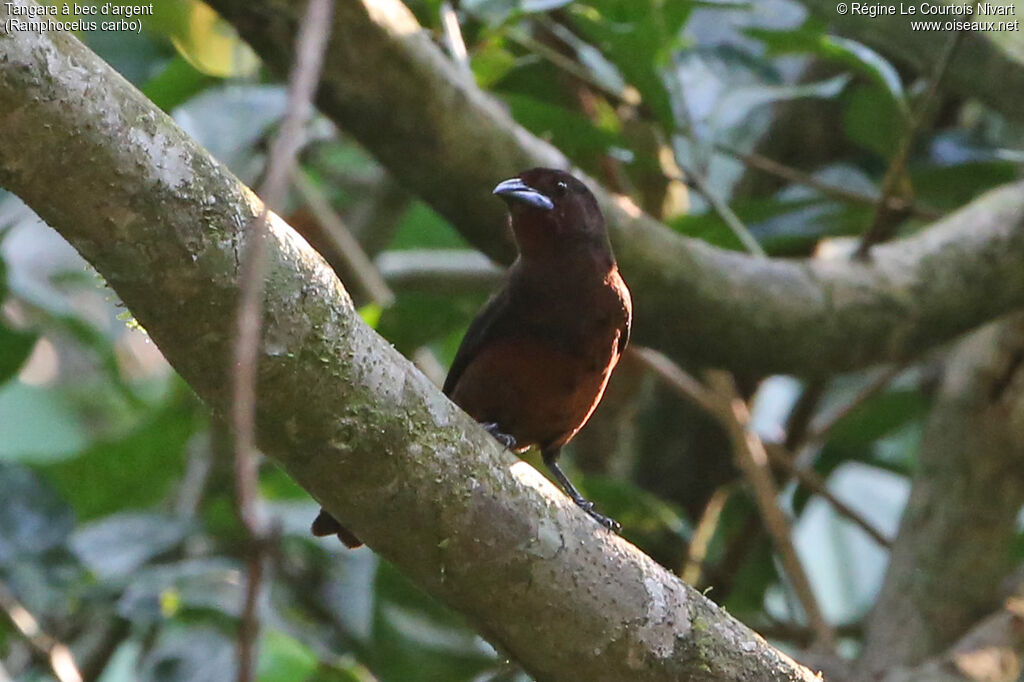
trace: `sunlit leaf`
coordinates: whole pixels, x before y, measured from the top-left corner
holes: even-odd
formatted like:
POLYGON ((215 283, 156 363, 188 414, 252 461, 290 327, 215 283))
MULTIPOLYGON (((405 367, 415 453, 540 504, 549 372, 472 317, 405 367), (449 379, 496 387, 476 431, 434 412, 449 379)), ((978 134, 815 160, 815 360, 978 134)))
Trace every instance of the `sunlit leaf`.
POLYGON ((482 89, 489 89, 511 71, 516 66, 516 57, 507 49, 502 41, 496 37, 482 43, 471 55, 471 67, 477 83, 482 89))
POLYGON ((219 17, 213 9, 198 0, 188 0, 187 19, 171 36, 172 42, 182 56, 200 72, 216 77, 237 77, 254 75, 259 66, 259 60, 251 48, 240 39, 232 26, 219 17))

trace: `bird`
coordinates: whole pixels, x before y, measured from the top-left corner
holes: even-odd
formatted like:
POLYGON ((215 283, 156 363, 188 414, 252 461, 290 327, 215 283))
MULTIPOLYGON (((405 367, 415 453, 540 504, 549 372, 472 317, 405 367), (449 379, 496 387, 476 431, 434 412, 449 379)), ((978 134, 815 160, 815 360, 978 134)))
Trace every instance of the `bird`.
MULTIPOLYGON (((618 533, 621 524, 602 514, 576 488, 557 464, 562 449, 588 421, 604 394, 608 381, 629 341, 632 319, 632 297, 618 270, 602 213, 594 196, 584 183, 564 170, 540 167, 526 170, 494 187, 493 194, 505 201, 518 256, 508 270, 501 288, 492 296, 470 324, 455 355, 442 390, 455 403, 478 422, 505 447, 519 454, 537 446, 545 465, 563 492, 604 528, 618 533)), ((311 528, 317 536, 336 534, 347 546, 359 546, 360 541, 323 509, 311 528)))

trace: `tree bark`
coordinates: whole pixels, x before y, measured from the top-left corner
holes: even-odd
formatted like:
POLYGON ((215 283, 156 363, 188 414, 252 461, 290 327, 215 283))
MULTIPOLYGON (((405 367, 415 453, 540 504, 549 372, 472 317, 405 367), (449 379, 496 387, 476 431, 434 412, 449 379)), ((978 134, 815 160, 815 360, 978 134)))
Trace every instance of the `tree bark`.
POLYGON ((913 666, 945 649, 974 623, 998 607, 1004 583, 1014 564, 1012 553, 1019 511, 1024 503, 1024 317, 1020 314, 977 331, 959 345, 948 360, 945 376, 924 433, 910 498, 894 546, 884 585, 867 625, 861 669, 868 676, 900 666, 913 666))
MULTIPOLYGON (((650 681, 687 680, 811 681, 815 677, 629 544, 599 527, 534 470, 502 449, 360 319, 342 285, 319 256, 275 215, 266 234, 269 264, 258 385, 257 422, 261 447, 332 513, 424 589, 462 613, 485 636, 540 680, 650 681)), ((261 202, 123 79, 71 36, 61 33, 16 32, 0 36, 0 184, 18 194, 98 269, 182 376, 218 412, 227 409, 229 359, 239 275, 239 257, 247 229, 261 213, 261 202)), ((0 5, 0 21, 9 17, 11 3, 0 5)))
MULTIPOLYGON (((902 361, 1004 313, 1024 306, 1024 183, 993 191, 914 237, 874 248, 872 263, 760 259, 719 249, 675 234, 622 198, 613 196, 591 181, 607 218, 622 273, 635 295, 635 339, 668 353, 683 364, 717 365, 752 374, 789 373, 811 377, 887 361, 902 361)), ((444 215, 470 242, 497 260, 507 260, 512 252, 503 226, 503 207, 489 195, 495 183, 525 168, 538 165, 569 167, 562 153, 525 131, 445 57, 399 0, 340 0, 317 105, 372 152, 398 180, 444 215)), ((212 0, 211 4, 234 24, 273 69, 286 73, 301 0, 212 0)))

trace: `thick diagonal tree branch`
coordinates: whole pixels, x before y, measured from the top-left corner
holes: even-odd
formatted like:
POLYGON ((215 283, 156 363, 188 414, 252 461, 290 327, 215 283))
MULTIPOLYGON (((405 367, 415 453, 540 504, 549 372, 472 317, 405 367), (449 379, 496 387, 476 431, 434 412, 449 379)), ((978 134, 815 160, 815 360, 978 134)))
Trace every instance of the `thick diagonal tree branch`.
MULTIPOLYGON (((702 362, 758 373, 785 372, 808 376, 915 356, 923 350, 1024 304, 1024 185, 1015 185, 991 193, 915 237, 876 248, 869 264, 752 258, 680 237, 627 203, 595 187, 608 219, 616 252, 635 299, 635 330, 638 340, 687 363, 702 362)), ((397 179, 443 214, 476 246, 500 261, 513 253, 502 228, 502 208, 488 197, 493 184, 530 165, 568 166, 562 153, 525 131, 446 58, 399 0, 340 0, 318 103, 322 110, 369 149, 397 179)), ((211 0, 211 4, 236 26, 269 64, 283 74, 288 66, 300 0, 211 0)))
MULTIPOLYGON (((362 321, 327 264, 280 220, 272 217, 267 241, 268 271, 258 383, 257 421, 260 446, 329 510, 420 586, 464 614, 475 627, 540 680, 722 680, 811 681, 814 677, 626 542, 598 527, 532 468, 508 454, 362 321)), ((224 412, 230 400, 227 379, 244 230, 263 210, 260 201, 131 86, 70 35, 20 32, 0 35, 0 184, 18 194, 82 253, 108 281, 179 372, 214 409, 224 412)), ((10 12, 11 3, 0 5, 0 21, 10 12)))

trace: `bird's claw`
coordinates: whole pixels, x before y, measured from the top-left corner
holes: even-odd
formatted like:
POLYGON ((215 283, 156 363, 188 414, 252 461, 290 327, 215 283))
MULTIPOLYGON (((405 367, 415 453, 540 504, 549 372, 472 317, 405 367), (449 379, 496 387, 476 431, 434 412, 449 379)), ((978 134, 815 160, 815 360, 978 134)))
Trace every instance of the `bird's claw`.
POLYGON ((514 450, 517 445, 517 440, 512 435, 501 432, 498 424, 494 422, 480 424, 492 437, 493 437, 507 449, 514 450))
POLYGON ((590 516, 606 529, 617 534, 621 532, 621 524, 614 519, 597 512, 592 509, 592 502, 590 509, 585 509, 590 516))
POLYGON ((581 497, 577 499, 574 498, 574 502, 584 511, 606 529, 618 534, 621 530, 621 524, 615 520, 594 510, 594 502, 581 497))

